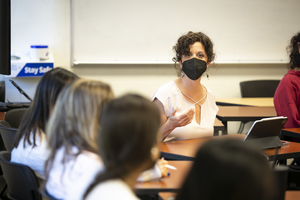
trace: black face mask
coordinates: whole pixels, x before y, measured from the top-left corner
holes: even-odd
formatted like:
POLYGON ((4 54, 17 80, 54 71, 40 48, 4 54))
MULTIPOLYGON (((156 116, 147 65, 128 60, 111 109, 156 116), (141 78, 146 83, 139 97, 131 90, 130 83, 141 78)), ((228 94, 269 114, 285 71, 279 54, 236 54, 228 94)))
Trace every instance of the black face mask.
POLYGON ((198 58, 192 58, 192 59, 184 61, 183 64, 182 68, 183 72, 187 75, 187 77, 191 79, 191 80, 195 80, 199 79, 206 70, 207 69, 207 65, 205 61, 197 59, 198 58))

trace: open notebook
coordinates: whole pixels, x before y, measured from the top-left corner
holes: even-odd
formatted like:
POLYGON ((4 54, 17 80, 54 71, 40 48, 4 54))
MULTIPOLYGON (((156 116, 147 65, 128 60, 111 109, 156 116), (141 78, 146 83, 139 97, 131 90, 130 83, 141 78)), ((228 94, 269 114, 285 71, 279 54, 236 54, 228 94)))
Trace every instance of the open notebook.
POLYGON ((250 143, 260 149, 266 149, 280 147, 282 146, 282 142, 280 140, 278 136, 283 127, 287 120, 287 117, 281 117, 283 116, 279 117, 264 118, 260 120, 255 121, 250 129, 247 134, 244 140, 245 142, 250 143))

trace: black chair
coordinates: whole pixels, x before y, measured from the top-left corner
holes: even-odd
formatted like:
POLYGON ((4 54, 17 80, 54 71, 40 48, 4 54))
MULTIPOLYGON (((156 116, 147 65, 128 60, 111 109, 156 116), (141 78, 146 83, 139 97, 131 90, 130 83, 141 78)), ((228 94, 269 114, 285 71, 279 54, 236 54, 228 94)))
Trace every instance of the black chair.
POLYGON ((13 144, 15 136, 18 130, 19 129, 10 128, 2 126, 0 126, 0 132, 6 151, 7 151, 11 152, 13 148, 13 144))
POLYGON ((284 200, 285 198, 285 194, 287 187, 287 181, 289 173, 289 168, 286 166, 282 165, 278 165, 273 168, 273 171, 275 180, 275 185, 274 194, 276 194, 275 197, 272 198, 275 200, 284 200))
POLYGON ((13 109, 8 111, 5 115, 5 121, 9 123, 12 128, 14 128, 18 129, 21 121, 25 113, 27 112, 28 108, 21 108, 19 109, 13 109))
POLYGON ((6 151, 2 151, 1 153, 0 151, 0 163, 3 171, 3 175, 7 183, 8 187, 8 196, 10 199, 19 200, 42 200, 42 196, 39 192, 39 183, 37 178, 35 174, 32 169, 31 169, 27 166, 20 164, 10 162, 11 157, 11 153, 6 151))
POLYGON ((279 84, 280 80, 251 80, 253 81, 248 81, 240 82, 240 86, 241 96, 242 98, 251 97, 273 97, 277 88, 278 84, 279 84))
MULTIPOLYGON (((4 145, 3 140, 0 134, 0 151, 6 150, 5 146, 4 145)), ((5 121, 0 120, 0 126, 2 126, 10 128, 11 126, 5 121)))
POLYGON ((288 182, 287 189, 290 190, 300 190, 300 166, 294 165, 290 165, 289 168, 288 182))
MULTIPOLYGON (((240 82, 240 88, 241 96, 242 98, 261 97, 273 97, 277 88, 278 84, 279 84, 280 80, 254 80, 250 81, 246 81, 240 82)), ((247 121, 243 121, 245 122, 241 122, 238 132, 238 133, 242 133, 245 125, 246 122, 247 124, 247 121)))
POLYGON ((2 126, 6 127, 11 128, 10 124, 8 122, 0 120, 0 126, 2 126))
POLYGON ((44 187, 42 187, 42 189, 41 187, 39 191, 40 193, 44 198, 43 199, 45 198, 49 200, 60 200, 53 197, 46 191, 44 187))

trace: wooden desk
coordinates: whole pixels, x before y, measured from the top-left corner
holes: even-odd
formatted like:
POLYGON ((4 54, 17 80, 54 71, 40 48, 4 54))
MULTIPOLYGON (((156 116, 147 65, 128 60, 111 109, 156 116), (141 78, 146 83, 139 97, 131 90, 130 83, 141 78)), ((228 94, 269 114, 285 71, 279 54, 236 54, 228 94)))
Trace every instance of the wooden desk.
POLYGON ((299 200, 300 198, 300 191, 286 191, 285 196, 285 200, 299 200))
POLYGON ((172 192, 160 192, 159 195, 160 199, 163 200, 175 200, 175 198, 177 194, 178 193, 172 192))
MULTIPOLYGON (((299 200, 300 198, 300 191, 286 191, 285 196, 285 200, 299 200)), ((160 198, 163 200, 171 200, 175 199, 177 193, 171 192, 163 192, 159 193, 160 198)))
POLYGON ((219 131, 222 131, 222 135, 224 130, 225 132, 225 128, 221 121, 216 118, 214 124, 214 136, 218 136, 219 135, 219 131))
MULTIPOLYGON (((161 152, 165 152, 170 154, 174 154, 174 159, 176 159, 176 155, 180 155, 178 157, 180 160, 180 156, 186 156, 184 157, 194 158, 199 148, 202 144, 208 140, 213 139, 235 138, 242 140, 245 138, 245 135, 239 134, 230 134, 232 135, 227 135, 223 136, 208 138, 193 139, 189 140, 174 141, 162 143, 160 144, 161 152)), ((290 144, 282 146, 282 147, 278 149, 278 153, 277 158, 279 160, 285 160, 291 158, 300 157, 300 143, 290 142, 290 144)), ((274 160, 275 149, 269 149, 267 150, 263 150, 263 154, 265 154, 270 160, 274 160)))
POLYGON ((290 128, 286 129, 283 129, 280 134, 280 138, 286 140, 290 140, 291 138, 295 138, 300 139, 300 128, 290 128))
POLYGON ((193 162, 191 161, 169 161, 169 164, 177 168, 177 170, 169 170, 170 172, 170 176, 165 178, 160 179, 156 181, 145 182, 141 183, 136 183, 135 187, 136 191, 136 194, 142 195, 147 194, 157 194, 160 192, 177 192, 179 189, 191 167, 193 162))
POLYGON ((227 133, 228 125, 228 121, 253 121, 269 117, 273 117, 277 116, 277 114, 274 107, 259 107, 239 106, 219 106, 219 110, 217 114, 217 118, 224 124, 225 130, 221 133, 224 135, 228 134, 227 133))
POLYGON ((219 98, 221 99, 216 99, 217 105, 230 106, 250 106, 267 107, 274 107, 273 98, 219 98))

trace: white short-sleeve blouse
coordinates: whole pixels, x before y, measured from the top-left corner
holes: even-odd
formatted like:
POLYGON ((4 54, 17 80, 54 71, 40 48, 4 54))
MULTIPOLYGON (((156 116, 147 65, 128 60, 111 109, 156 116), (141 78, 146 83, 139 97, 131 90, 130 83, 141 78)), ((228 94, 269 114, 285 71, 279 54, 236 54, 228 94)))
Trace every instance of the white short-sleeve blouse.
MULTIPOLYGON (((215 118, 218 111, 218 107, 216 106, 215 97, 213 93, 209 89, 205 88, 207 89, 207 94, 205 102, 201 106, 200 121, 200 125, 196 121, 196 112, 194 115, 191 123, 187 125, 182 127, 178 127, 173 130, 165 140, 165 141, 178 140, 194 139, 195 138, 212 137, 213 135, 215 118)), ((178 109, 175 115, 180 115, 186 112, 191 109, 196 109, 194 104, 187 101, 174 81, 172 81, 160 87, 153 95, 152 100, 158 99, 162 104, 164 108, 164 111, 167 117, 169 117, 174 109, 178 109)))
POLYGON ((36 175, 43 179, 44 179, 44 165, 49 155, 49 151, 46 147, 46 141, 44 133, 41 133, 41 138, 40 135, 36 134, 35 139, 36 146, 34 148, 33 146, 33 137, 34 133, 32 131, 30 134, 30 141, 32 142, 31 146, 26 140, 25 143, 25 147, 24 144, 24 136, 20 141, 18 147, 13 149, 11 153, 11 162, 13 162, 21 164, 28 166, 35 171, 36 175))

